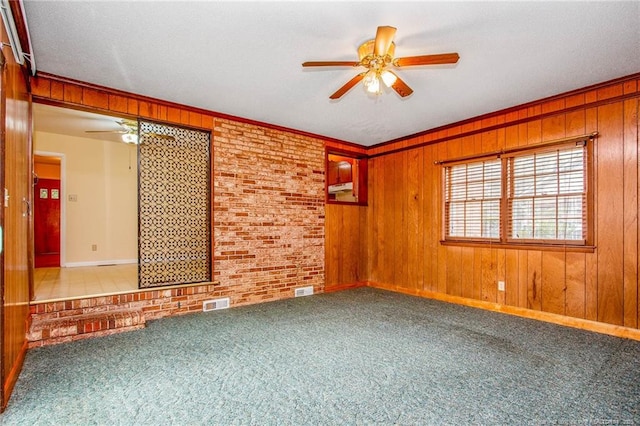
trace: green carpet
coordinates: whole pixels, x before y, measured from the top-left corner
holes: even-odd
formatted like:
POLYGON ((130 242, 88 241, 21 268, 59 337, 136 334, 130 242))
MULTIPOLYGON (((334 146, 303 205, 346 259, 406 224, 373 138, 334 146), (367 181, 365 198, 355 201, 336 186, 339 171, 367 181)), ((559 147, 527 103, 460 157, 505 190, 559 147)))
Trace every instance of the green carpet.
POLYGON ((607 336, 481 310, 366 288, 152 321, 145 330, 30 350, 9 406, 0 419, 2 425, 164 425, 298 425, 561 424, 640 424, 640 342, 607 336))

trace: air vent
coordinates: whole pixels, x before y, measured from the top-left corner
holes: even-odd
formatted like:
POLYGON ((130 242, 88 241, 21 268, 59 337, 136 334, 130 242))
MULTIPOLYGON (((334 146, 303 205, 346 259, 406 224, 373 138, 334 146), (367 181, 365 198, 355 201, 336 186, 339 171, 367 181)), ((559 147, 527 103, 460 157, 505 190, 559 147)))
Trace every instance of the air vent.
POLYGON ((203 312, 205 312, 229 308, 230 303, 230 299, 228 298, 222 298, 220 299, 208 300, 203 302, 203 312))
POLYGON ((313 286, 309 286, 307 287, 296 288, 295 291, 295 297, 297 297, 313 295, 314 289, 313 291, 313 286))

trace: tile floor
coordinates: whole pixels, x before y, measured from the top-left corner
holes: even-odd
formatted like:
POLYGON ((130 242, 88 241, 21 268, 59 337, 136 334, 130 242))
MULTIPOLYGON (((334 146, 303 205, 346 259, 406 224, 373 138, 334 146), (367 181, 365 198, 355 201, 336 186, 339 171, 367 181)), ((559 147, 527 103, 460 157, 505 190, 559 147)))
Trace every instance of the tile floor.
POLYGON ((34 273, 34 301, 38 302, 82 297, 87 296, 96 296, 128 292, 138 290, 138 264, 124 264, 119 265, 61 268, 35 268, 34 273))

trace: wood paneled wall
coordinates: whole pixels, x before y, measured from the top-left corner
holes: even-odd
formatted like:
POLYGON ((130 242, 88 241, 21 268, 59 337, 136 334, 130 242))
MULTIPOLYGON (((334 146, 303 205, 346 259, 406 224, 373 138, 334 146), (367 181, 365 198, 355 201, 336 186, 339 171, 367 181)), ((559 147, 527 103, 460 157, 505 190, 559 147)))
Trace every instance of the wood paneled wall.
POLYGON ((325 208, 325 290, 330 290, 366 280, 367 275, 365 246, 366 236, 366 207, 357 205, 327 204, 325 208))
MULTIPOLYGON (((325 204, 325 290, 330 291, 347 287, 365 281, 367 277, 366 248, 366 206, 342 204, 325 204)), ((355 156, 366 155, 366 148, 349 144, 341 144, 334 141, 326 141, 325 148, 326 152, 343 153, 349 153, 355 156)))
MULTIPOLYGON (((629 78, 467 121, 369 149, 369 206, 327 205, 325 225, 325 289, 369 281, 397 290, 421 290, 528 309, 638 328, 638 117, 638 76, 629 78), (595 251, 591 253, 565 251, 521 250, 504 248, 441 246, 440 168, 433 161, 534 143, 598 131, 595 156, 595 251), (506 292, 497 292, 497 280, 506 281, 506 292)), ((212 129, 215 116, 196 110, 58 79, 40 78, 34 82, 34 96, 40 100, 212 129)), ((353 146, 326 140, 326 149, 355 150, 353 146)))
POLYGON ((639 260, 638 183, 639 165, 638 120, 639 98, 639 75, 514 108, 369 149, 369 205, 366 212, 366 274, 357 278, 374 282, 383 287, 404 291, 420 290, 540 311, 638 329, 640 320, 638 273, 639 260), (594 132, 598 132, 594 153, 594 180, 595 248, 593 252, 442 245, 441 168, 434 161, 493 151, 520 145, 529 145, 594 132), (506 281, 506 292, 497 292, 497 280, 506 281))
MULTIPOLYGON (((29 311, 30 289, 29 283, 30 277, 29 253, 31 242, 29 235, 32 199, 31 187, 30 132, 31 103, 27 90, 27 82, 22 69, 15 61, 10 49, 4 49, 6 65, 2 67, 1 105, 2 119, 0 123, 2 139, 1 143, 4 154, 2 169, 4 184, 9 196, 8 206, 4 207, 4 240, 2 292, 3 300, 1 309, 2 345, 1 371, 2 377, 2 410, 6 406, 9 397, 19 374, 27 347, 26 334, 29 311)), ((1 40, 8 43, 8 39, 2 26, 1 40)))

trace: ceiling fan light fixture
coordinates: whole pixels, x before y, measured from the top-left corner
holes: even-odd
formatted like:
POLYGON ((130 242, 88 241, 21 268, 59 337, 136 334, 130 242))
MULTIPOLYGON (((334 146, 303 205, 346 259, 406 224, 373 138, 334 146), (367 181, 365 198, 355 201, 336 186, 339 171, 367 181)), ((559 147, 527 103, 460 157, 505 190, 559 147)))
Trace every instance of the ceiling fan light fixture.
POLYGON ((138 138, 137 134, 133 133, 124 133, 126 134, 122 134, 122 141, 129 144, 137 144, 138 140, 138 138))
POLYGON ((381 74, 381 78, 384 83, 387 87, 390 87, 396 82, 397 78, 393 73, 387 70, 384 70, 381 74))
POLYGON ((366 68, 366 70, 356 75, 328 98, 334 100, 338 99, 361 81, 368 93, 378 95, 382 93, 382 83, 396 92, 402 98, 412 95, 413 91, 396 73, 387 69, 387 67, 401 68, 411 66, 446 64, 456 64, 459 59, 458 53, 451 53, 433 54, 395 58, 395 44, 393 40, 396 33, 396 28, 391 26, 379 26, 376 33, 376 38, 365 42, 359 46, 358 51, 359 61, 308 61, 303 63, 302 67, 314 67, 353 66, 366 68))
POLYGON ((380 94, 380 82, 378 73, 374 70, 368 71, 363 80, 363 84, 368 92, 374 94, 380 94))

